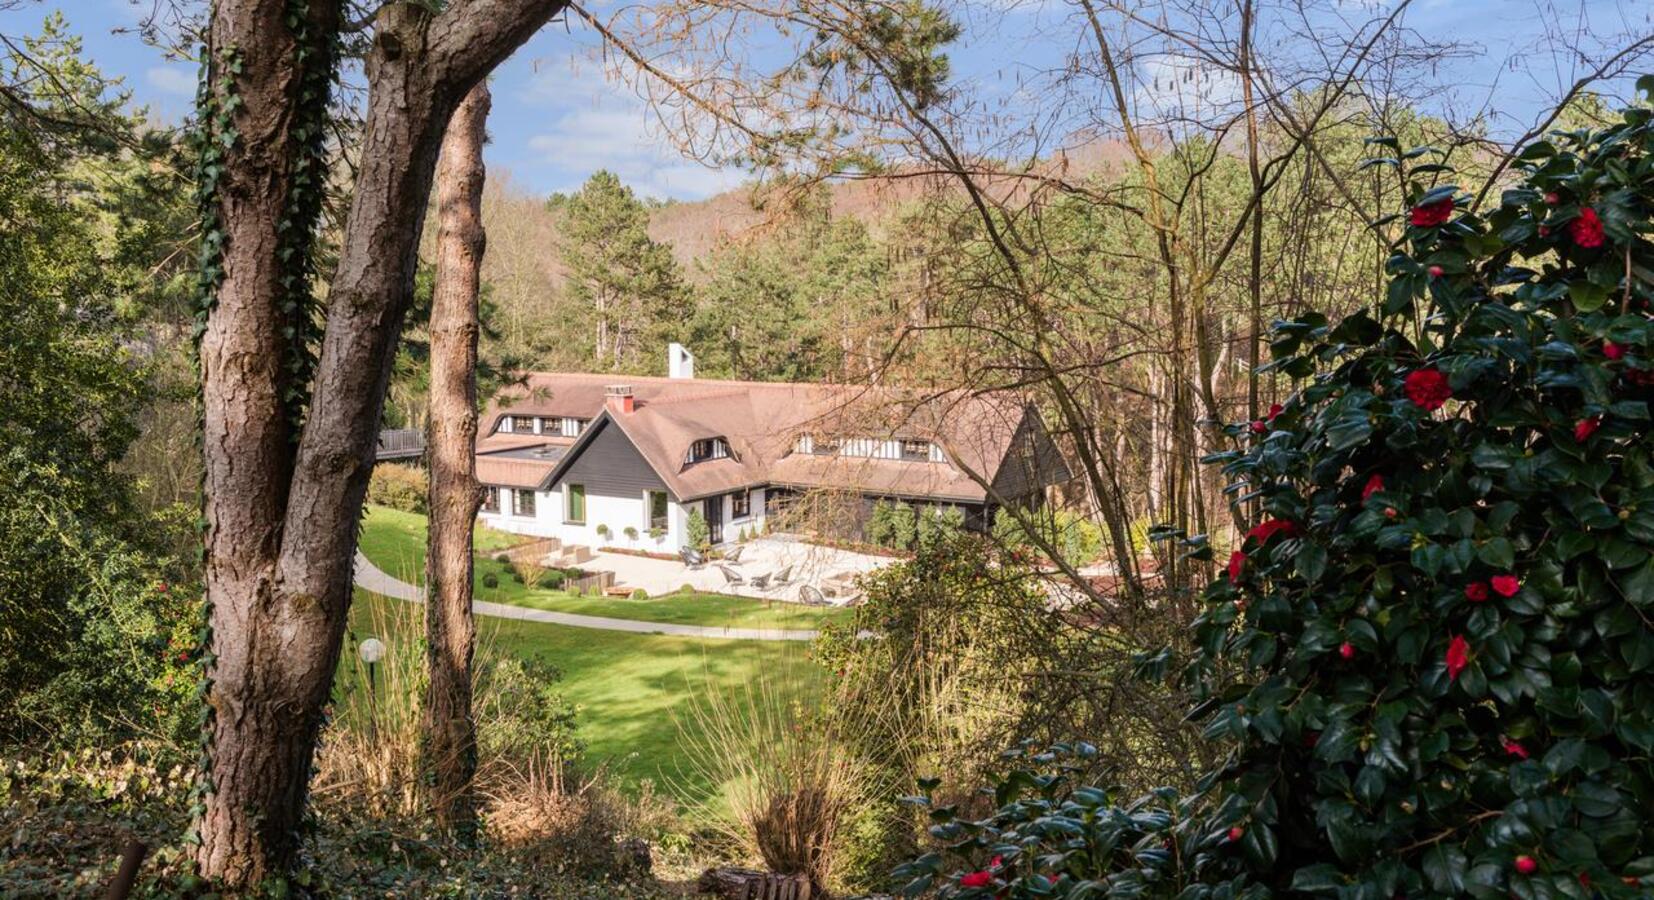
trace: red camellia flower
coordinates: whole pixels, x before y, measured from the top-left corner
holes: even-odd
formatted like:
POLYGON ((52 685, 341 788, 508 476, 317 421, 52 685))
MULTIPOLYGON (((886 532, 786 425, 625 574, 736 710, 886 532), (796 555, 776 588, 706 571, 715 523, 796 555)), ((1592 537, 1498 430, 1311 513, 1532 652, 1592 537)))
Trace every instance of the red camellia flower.
POLYGON ((1290 536, 1297 533, 1297 525, 1289 520, 1271 519, 1265 521, 1254 527, 1247 532, 1247 537, 1256 539, 1261 543, 1267 543, 1269 539, 1278 534, 1283 534, 1290 536))
POLYGON ((990 869, 999 869, 1003 864, 1003 860, 1002 856, 996 855, 990 859, 990 869))
POLYGON ((1437 227, 1443 225, 1450 219, 1454 209, 1454 200, 1449 197, 1432 203, 1416 206, 1411 210, 1410 223, 1417 227, 1437 227))
POLYGON ((959 883, 961 887, 970 888, 974 888, 985 887, 991 884, 993 877, 989 871, 983 870, 966 874, 961 877, 959 883))
POLYGON ((1435 368, 1427 368, 1413 371, 1406 376, 1404 383, 1405 393, 1414 404, 1427 411, 1439 409, 1452 394, 1445 375, 1435 368))
POLYGON ((1602 351, 1605 357, 1611 360, 1621 360, 1625 354, 1625 349, 1623 346, 1611 341, 1605 341, 1602 347, 1602 351))
POLYGON ((1445 659, 1446 668, 1451 680, 1456 680, 1457 676, 1469 665, 1469 644, 1462 636, 1455 635, 1452 639, 1446 652, 1445 659))
POLYGON ((1338 651, 1342 659, 1349 660, 1354 658, 1356 654, 1356 650, 1352 644, 1346 641, 1341 644, 1338 651))
POLYGON ((1487 600, 1489 596, 1488 585, 1482 582, 1475 582, 1465 586, 1464 590, 1464 594, 1467 599, 1473 602, 1482 602, 1487 600))
POLYGON ((1250 429, 1253 433, 1258 434, 1264 433, 1267 429, 1267 426, 1264 420, 1261 419, 1257 420, 1253 420, 1250 424, 1250 429))
POLYGON ((1243 574, 1246 557, 1244 552, 1237 550, 1232 552, 1227 568, 1228 576, 1231 584, 1238 584, 1243 574))
POLYGON ((1591 416, 1576 423, 1574 433, 1575 441, 1584 442, 1601 427, 1601 416, 1591 416))
POLYGON ((1276 417, 1280 415, 1284 408, 1281 404, 1277 403, 1271 405, 1269 409, 1266 417, 1269 422, 1273 422, 1276 417))
POLYGON ((1506 738, 1503 742, 1503 750, 1511 757, 1522 760, 1526 760, 1530 758, 1530 754, 1521 743, 1506 738))
POLYGON ((1514 596, 1521 589, 1521 582, 1517 577, 1511 574, 1504 574, 1493 577, 1490 582, 1494 591, 1507 598, 1514 596))
POLYGON ((1370 499, 1372 495, 1385 489, 1385 482, 1380 474, 1375 473, 1367 481, 1362 491, 1362 500, 1365 502, 1370 499))
POLYGON ((1602 223, 1596 211, 1590 207, 1585 207, 1577 218, 1569 222, 1567 228, 1570 237, 1577 246, 1584 248, 1596 248, 1604 243, 1604 232, 1602 223))
POLYGON ((1529 875, 1534 873, 1538 868, 1537 862, 1531 856, 1523 854, 1516 857, 1514 864, 1516 871, 1524 875, 1529 875))

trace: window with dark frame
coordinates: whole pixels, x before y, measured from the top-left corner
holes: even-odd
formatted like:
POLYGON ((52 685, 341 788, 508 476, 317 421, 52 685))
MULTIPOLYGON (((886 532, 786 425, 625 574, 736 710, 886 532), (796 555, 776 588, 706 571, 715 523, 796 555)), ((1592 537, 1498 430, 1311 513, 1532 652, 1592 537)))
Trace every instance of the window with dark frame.
POLYGON ((569 484, 567 488, 567 505, 565 517, 565 524, 584 524, 586 520, 586 490, 583 484, 569 484))
POLYGON ((721 437, 698 439, 692 442, 686 455, 686 463, 694 463, 712 459, 726 458, 730 455, 727 441, 721 437))
POLYGON ((751 516, 751 502, 750 489, 732 493, 732 519, 743 519, 751 516))
POLYGON ((532 517, 536 515, 536 495, 532 489, 519 489, 514 492, 514 500, 515 514, 524 517, 532 517))
POLYGON ((648 526, 650 530, 659 529, 663 531, 668 528, 668 497, 665 491, 649 491, 648 496, 648 526))
POLYGON ((533 417, 527 416, 510 416, 511 432, 521 434, 532 434, 534 431, 534 421, 533 417))
POLYGON ((926 461, 930 460, 931 446, 930 441, 909 439, 901 441, 901 455, 904 460, 915 461, 926 461))

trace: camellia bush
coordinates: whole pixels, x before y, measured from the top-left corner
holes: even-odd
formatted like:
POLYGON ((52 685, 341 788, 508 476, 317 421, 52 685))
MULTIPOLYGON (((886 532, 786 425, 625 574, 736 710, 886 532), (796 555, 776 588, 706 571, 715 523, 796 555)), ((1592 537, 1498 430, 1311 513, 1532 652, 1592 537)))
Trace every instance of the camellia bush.
MULTIPOLYGON (((1299 380, 1300 389, 1266 419, 1232 428, 1243 449, 1213 457, 1234 480, 1233 499, 1260 512, 1205 597, 1190 674, 1206 698, 1194 712, 1209 737, 1234 749, 1191 798, 1151 797, 1124 808, 1068 777, 1074 746, 1028 757, 995 788, 1000 807, 992 818, 962 822, 953 809, 931 809, 939 850, 902 868, 910 892, 962 897, 1602 897, 1654 897, 1654 441, 1648 436, 1654 388, 1654 223, 1654 115, 1642 106, 1608 129, 1554 135, 1524 148, 1516 163, 1521 183, 1479 210, 1456 185, 1422 186, 1445 171, 1387 140, 1388 164, 1415 186, 1389 266, 1387 295, 1335 325, 1314 314, 1277 326, 1271 368, 1299 380)), ((1184 540, 1195 555, 1211 552, 1199 537, 1184 540)))

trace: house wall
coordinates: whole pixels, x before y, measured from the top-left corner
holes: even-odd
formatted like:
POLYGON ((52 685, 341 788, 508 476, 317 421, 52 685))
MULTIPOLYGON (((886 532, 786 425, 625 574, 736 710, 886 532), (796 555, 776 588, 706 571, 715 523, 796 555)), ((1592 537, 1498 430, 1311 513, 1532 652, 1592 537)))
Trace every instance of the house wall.
POLYGON ((531 516, 524 516, 519 511, 518 493, 530 493, 529 489, 500 487, 500 513, 479 512, 479 520, 490 527, 509 532, 546 537, 561 537, 562 505, 561 493, 556 492, 535 492, 535 513, 531 516))
POLYGON ((760 487, 751 488, 750 514, 738 519, 734 517, 734 495, 726 494, 691 502, 690 506, 704 509, 703 503, 714 502, 720 504, 723 522, 723 538, 725 542, 735 542, 744 528, 750 534, 764 529, 766 521, 765 516, 765 489, 760 487))
POLYGON ((502 488, 502 513, 479 516, 487 525, 512 532, 559 538, 565 545, 578 544, 594 548, 608 546, 674 554, 683 545, 687 514, 653 470, 617 428, 606 426, 593 437, 553 490, 536 492, 536 514, 529 518, 516 513, 515 492, 502 488), (658 540, 649 535, 648 498, 648 491, 666 491, 668 499, 667 533, 658 540), (565 513, 569 485, 584 485, 586 497, 586 511, 584 523, 567 522, 565 513), (607 538, 598 532, 599 525, 609 528, 607 538), (628 526, 636 530, 637 538, 627 537, 628 526), (508 491, 513 502, 505 504, 508 491))

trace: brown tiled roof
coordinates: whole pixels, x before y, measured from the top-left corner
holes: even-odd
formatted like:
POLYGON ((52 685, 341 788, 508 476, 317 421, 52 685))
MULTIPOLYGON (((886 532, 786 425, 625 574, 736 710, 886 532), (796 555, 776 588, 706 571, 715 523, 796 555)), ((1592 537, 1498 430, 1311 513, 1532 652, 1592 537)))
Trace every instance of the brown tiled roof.
POLYGON ((479 454, 476 459, 476 474, 478 481, 484 484, 518 488, 533 488, 539 486, 551 472, 555 465, 555 461, 505 457, 487 454, 479 454))
POLYGON ((766 483, 979 502, 987 492, 963 470, 968 469, 991 483, 1000 470, 1027 410, 1021 398, 1007 394, 986 395, 954 390, 930 394, 884 387, 756 382, 605 375, 536 373, 491 404, 481 419, 479 449, 500 438, 533 437, 494 434, 503 414, 594 419, 566 460, 576 457, 587 436, 609 421, 621 429, 681 501, 766 483), (938 443, 951 462, 941 463, 793 453, 796 439, 804 433, 820 436, 923 439, 938 443), (733 457, 685 464, 688 449, 695 440, 724 436, 733 457), (604 411, 607 386, 630 384, 635 401, 634 412, 610 415, 604 411))

